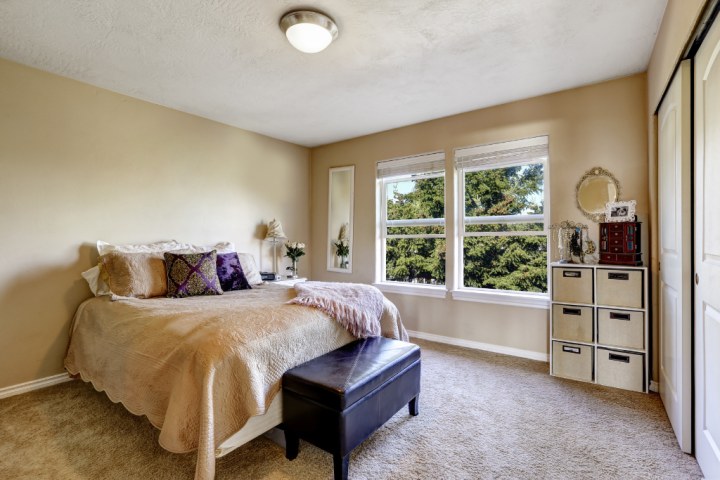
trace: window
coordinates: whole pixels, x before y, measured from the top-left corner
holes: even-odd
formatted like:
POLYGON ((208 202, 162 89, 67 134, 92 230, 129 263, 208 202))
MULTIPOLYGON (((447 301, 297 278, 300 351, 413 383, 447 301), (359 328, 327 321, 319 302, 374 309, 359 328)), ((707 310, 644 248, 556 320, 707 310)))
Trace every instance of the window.
POLYGON ((444 153, 437 152, 428 154, 379 162, 377 173, 379 194, 380 282, 397 282, 428 285, 445 285, 445 256, 446 250, 444 153))
POLYGON ((517 141, 459 149, 454 153, 459 187, 457 206, 458 216, 458 288, 547 293, 547 260, 546 205, 547 136, 517 141))

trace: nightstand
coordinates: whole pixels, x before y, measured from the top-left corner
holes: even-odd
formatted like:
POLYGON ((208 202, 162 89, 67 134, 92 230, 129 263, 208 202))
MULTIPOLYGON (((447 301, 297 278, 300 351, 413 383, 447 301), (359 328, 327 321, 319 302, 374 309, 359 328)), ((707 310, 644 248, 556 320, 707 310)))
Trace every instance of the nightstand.
POLYGON ((298 277, 300 278, 291 279, 293 278, 288 278, 271 282, 267 282, 273 284, 289 286, 293 286, 297 283, 304 282, 308 280, 306 277, 298 277))

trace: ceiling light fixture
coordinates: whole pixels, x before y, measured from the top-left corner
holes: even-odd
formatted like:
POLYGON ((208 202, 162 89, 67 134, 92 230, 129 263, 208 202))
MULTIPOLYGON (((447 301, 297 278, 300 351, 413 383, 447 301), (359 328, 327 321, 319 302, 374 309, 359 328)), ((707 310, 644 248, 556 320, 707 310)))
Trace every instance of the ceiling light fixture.
POLYGON ((306 53, 316 53, 325 49, 338 35, 338 30, 337 26, 331 18, 319 12, 304 10, 299 10, 287 13, 280 19, 280 27, 286 35, 289 42, 297 49, 306 53))

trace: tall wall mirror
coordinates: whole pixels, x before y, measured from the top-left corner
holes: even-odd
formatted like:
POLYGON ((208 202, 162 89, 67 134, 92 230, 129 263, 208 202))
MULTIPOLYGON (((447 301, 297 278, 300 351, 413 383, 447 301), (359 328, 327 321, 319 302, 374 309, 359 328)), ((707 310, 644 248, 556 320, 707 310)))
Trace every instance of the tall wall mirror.
POLYGON ((353 235, 353 210, 354 188, 354 166, 329 168, 328 233, 327 269, 334 272, 347 273, 352 273, 353 235))

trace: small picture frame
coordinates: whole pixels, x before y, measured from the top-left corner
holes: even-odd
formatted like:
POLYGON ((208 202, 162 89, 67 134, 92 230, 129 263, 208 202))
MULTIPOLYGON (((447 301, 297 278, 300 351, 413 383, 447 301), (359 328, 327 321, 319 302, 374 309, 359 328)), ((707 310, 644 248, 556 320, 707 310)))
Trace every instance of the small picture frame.
POLYGON ((636 220, 636 200, 629 200, 629 201, 607 202, 606 205, 605 220, 610 223, 619 222, 631 222, 636 220))

